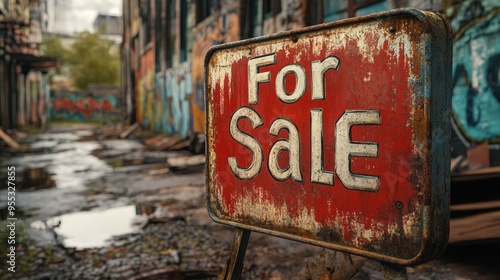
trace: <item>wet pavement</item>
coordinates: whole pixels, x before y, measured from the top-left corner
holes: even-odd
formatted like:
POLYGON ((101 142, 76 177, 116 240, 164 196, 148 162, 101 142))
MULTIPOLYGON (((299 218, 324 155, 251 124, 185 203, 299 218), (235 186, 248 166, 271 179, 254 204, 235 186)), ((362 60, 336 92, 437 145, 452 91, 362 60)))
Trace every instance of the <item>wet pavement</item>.
POLYGON ((41 230, 46 230, 53 227, 58 236, 64 236, 62 243, 65 247, 72 248, 83 249, 107 246, 112 236, 118 236, 132 233, 140 229, 139 226, 134 226, 133 222, 137 215, 135 205, 126 205, 128 206, 116 207, 103 210, 97 209, 91 211, 77 212, 67 214, 55 217, 45 220, 38 220, 31 223, 29 227, 41 230))
MULTIPOLYGON (((186 150, 170 151, 149 151, 141 139, 99 139, 92 126, 80 125, 54 126, 46 133, 22 138, 22 143, 30 148, 25 152, 17 152, 6 149, 1 150, 0 169, 5 171, 8 166, 16 166, 16 214, 18 218, 17 270, 15 274, 7 273, 4 266, 0 267, 0 279, 215 279, 227 261, 234 230, 214 223, 208 216, 205 206, 205 175, 202 155, 194 155, 186 150)), ((242 279, 305 279, 305 259, 321 254, 320 248, 252 232, 246 255, 242 279)), ((500 242, 489 242, 482 244, 465 244, 449 246, 443 256, 427 264, 408 269, 409 279, 500 279, 499 256, 500 242)), ((384 279, 378 262, 354 256, 353 261, 360 271, 352 279, 384 279)), ((6 189, 0 190, 0 205, 6 205, 6 189)), ((0 209, 0 217, 5 221, 6 209, 0 209)), ((6 262, 2 254, 0 261, 6 262)))
MULTIPOLYGON (((18 216, 22 214, 22 222, 26 224, 30 237, 43 244, 57 244, 61 242, 65 247, 80 249, 104 246, 112 237, 134 232, 138 227, 131 224, 142 216, 137 210, 135 194, 154 191, 172 186, 191 185, 203 185, 205 179, 201 168, 194 174, 171 176, 166 165, 166 158, 186 156, 187 152, 148 152, 139 140, 115 139, 93 140, 95 134, 92 126, 79 125, 73 126, 69 125, 64 127, 58 126, 53 127, 46 133, 24 137, 20 142, 29 149, 22 153, 4 153, 0 159, 0 168, 5 170, 9 166, 16 167, 16 208, 18 216), (55 231, 57 239, 52 238, 55 231)), ((7 189, 2 189, 0 195, 3 200, 7 197, 7 189)), ((1 201, 3 205, 7 205, 6 201, 1 201)))

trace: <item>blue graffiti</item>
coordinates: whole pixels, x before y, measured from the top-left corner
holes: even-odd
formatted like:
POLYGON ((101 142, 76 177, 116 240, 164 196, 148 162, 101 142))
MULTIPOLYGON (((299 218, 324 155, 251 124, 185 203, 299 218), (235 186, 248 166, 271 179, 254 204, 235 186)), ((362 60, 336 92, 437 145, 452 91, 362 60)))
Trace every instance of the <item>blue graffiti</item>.
POLYGON ((500 88, 499 84, 500 64, 500 6, 490 1, 466 1, 462 6, 458 14, 452 21, 452 25, 455 29, 454 45, 453 76, 452 86, 453 90, 452 104, 454 116, 462 134, 471 141, 494 141, 500 137, 500 88))
POLYGON ((161 123, 162 122, 157 119, 161 118, 163 105, 161 101, 162 100, 162 96, 161 85, 164 84, 164 76, 159 73, 157 73, 155 77, 155 95, 156 99, 154 105, 154 121, 153 123, 154 127, 154 131, 160 131, 161 127, 161 123))
POLYGON ((155 79, 156 88, 159 93, 159 100, 157 99, 155 103, 155 116, 158 116, 155 121, 154 128, 156 131, 160 131, 167 134, 177 134, 183 136, 187 136, 188 132, 193 129, 190 102, 189 100, 192 95, 191 84, 191 76, 190 72, 178 73, 168 70, 166 74, 161 73, 157 73, 155 79))
POLYGON ((204 84, 202 83, 196 83, 195 86, 195 103, 198 108, 202 111, 204 112, 205 110, 205 95, 204 90, 205 92, 204 84))

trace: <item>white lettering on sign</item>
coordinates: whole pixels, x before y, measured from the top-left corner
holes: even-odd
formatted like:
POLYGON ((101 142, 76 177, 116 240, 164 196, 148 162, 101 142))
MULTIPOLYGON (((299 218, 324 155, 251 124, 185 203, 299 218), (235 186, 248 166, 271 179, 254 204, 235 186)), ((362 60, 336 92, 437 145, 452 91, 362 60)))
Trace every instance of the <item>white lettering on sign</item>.
POLYGON ((229 165, 234 175, 240 179, 250 179, 256 176, 260 171, 262 165, 263 157, 262 149, 259 144, 259 142, 249 135, 244 133, 239 130, 238 125, 239 120, 246 117, 251 123, 254 129, 262 125, 263 122, 260 116, 253 110, 247 107, 241 107, 233 115, 230 122, 230 134, 236 141, 252 151, 253 157, 251 165, 247 168, 243 168, 239 167, 234 157, 228 158, 229 165))
POLYGON ((310 113, 311 115, 311 182, 326 184, 330 185, 334 185, 334 176, 333 172, 326 172, 322 169, 323 161, 322 163, 323 157, 323 111, 320 109, 312 109, 310 113))
MULTIPOLYGON (((346 110, 338 120, 335 126, 335 171, 325 171, 323 167, 323 109, 310 109, 311 128, 310 134, 311 146, 310 156, 311 168, 311 182, 334 186, 334 174, 336 173, 343 185, 348 189, 366 191, 378 191, 380 187, 380 178, 376 176, 354 174, 350 171, 351 157, 378 157, 378 144, 370 142, 351 142, 351 127, 361 125, 381 125, 380 113, 375 110, 346 110)), ((277 137, 282 129, 288 130, 288 139, 279 139, 270 148, 268 160, 268 170, 273 178, 280 181, 284 181, 290 178, 301 183, 303 179, 300 168, 300 134, 296 125, 291 120, 279 116, 271 125, 269 129, 269 134, 277 137), (289 161, 287 166, 280 166, 278 161, 281 152, 289 152, 289 161)), ((237 142, 251 151, 252 155, 252 162, 249 167, 243 168, 238 165, 235 157, 229 157, 228 162, 231 170, 236 177, 242 180, 248 180, 257 176, 261 171, 263 160, 263 151, 259 142, 252 136, 241 131, 238 127, 240 120, 244 118, 248 119, 254 130, 265 123, 256 111, 248 107, 241 107, 231 116, 229 133, 237 142)), ((276 96, 286 104, 291 104, 302 98, 305 92, 307 81, 305 70, 302 66, 295 64, 290 64, 281 68, 276 75, 275 82, 276 96), (295 89, 290 93, 285 92, 285 79, 288 74, 294 74, 296 78, 295 89)), ((259 84, 271 82, 271 75, 269 71, 259 72, 259 67, 276 64, 276 54, 271 54, 249 59, 248 66, 248 104, 259 104, 259 84)), ((315 61, 311 62, 312 79, 311 83, 312 91, 312 100, 325 100, 325 74, 329 69, 338 70, 340 63, 339 57, 330 56, 321 61, 315 61)))
POLYGON ((302 177, 300 171, 300 142, 298 130, 294 123, 288 120, 280 118, 274 121, 271 126, 269 132, 271 135, 278 136, 281 129, 287 129, 289 133, 289 141, 285 140, 280 140, 275 143, 270 150, 269 163, 269 169, 272 176, 277 180, 283 181, 287 179, 291 176, 295 181, 302 181, 302 177), (279 153, 284 150, 288 150, 290 155, 289 158, 289 165, 286 169, 281 169, 278 164, 278 159, 279 153))
POLYGON ((355 190, 378 191, 380 184, 380 178, 375 176, 370 176, 354 174, 350 173, 350 160, 351 156, 370 157, 378 157, 378 147, 377 143, 357 143, 351 142, 350 135, 351 127, 355 125, 380 125, 380 115, 378 111, 374 110, 361 110, 359 111, 345 111, 335 126, 335 168, 340 180, 346 188, 355 190))
POLYGON ((306 85, 306 76, 304 68, 301 66, 296 64, 292 64, 284 67, 278 72, 276 79, 276 93, 280 100, 286 103, 293 103, 299 100, 303 95, 305 91, 306 85), (285 88, 285 80, 286 76, 291 73, 295 73, 296 77, 296 86, 294 91, 290 94, 286 93, 285 88))
POLYGON ((248 99, 250 104, 258 104, 259 100, 258 93, 258 83, 270 82, 270 72, 266 72, 258 73, 258 69, 260 66, 271 65, 276 62, 276 54, 267 55, 250 59, 248 63, 248 77, 249 95, 248 99))
POLYGON ((337 70, 340 65, 340 61, 336 56, 331 56, 326 58, 322 61, 314 61, 311 63, 312 73, 312 100, 321 100, 325 99, 324 80, 324 75, 328 69, 332 69, 337 70))

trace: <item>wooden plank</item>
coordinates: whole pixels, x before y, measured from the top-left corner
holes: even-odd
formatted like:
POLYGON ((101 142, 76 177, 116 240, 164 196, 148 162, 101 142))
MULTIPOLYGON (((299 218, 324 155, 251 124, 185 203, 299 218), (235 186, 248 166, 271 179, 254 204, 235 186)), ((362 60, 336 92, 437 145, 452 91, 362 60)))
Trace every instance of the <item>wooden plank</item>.
POLYGON ((453 182, 464 181, 472 181, 481 179, 496 178, 500 178, 500 166, 496 166, 494 167, 484 168, 476 170, 472 170, 464 171, 452 174, 451 177, 451 181, 453 182))
POLYGON ((463 218, 455 219, 451 219, 450 224, 450 233, 449 242, 450 244, 470 241, 478 241, 492 239, 500 239, 500 211, 496 211, 470 216, 463 218))
POLYGON ((0 128, 0 138, 5 141, 6 144, 10 147, 14 149, 20 150, 20 145, 13 139, 0 128))
POLYGON ((134 131, 139 127, 139 123, 137 122, 135 123, 127 129, 120 134, 120 138, 122 139, 126 138, 134 131))
POLYGON ((453 205, 450 206, 450 211, 462 211, 479 210, 483 210, 500 208, 500 200, 495 200, 497 201, 491 201, 472 203, 453 205))
POLYGON ((193 155, 195 156, 177 157, 167 159, 167 162, 170 167, 179 168, 181 168, 191 166, 195 166, 199 165, 204 164, 206 160, 205 155, 193 155))
POLYGON ((451 159, 450 170, 451 172, 455 172, 456 170, 460 168, 465 159, 465 156, 461 155, 458 156, 458 157, 451 159))

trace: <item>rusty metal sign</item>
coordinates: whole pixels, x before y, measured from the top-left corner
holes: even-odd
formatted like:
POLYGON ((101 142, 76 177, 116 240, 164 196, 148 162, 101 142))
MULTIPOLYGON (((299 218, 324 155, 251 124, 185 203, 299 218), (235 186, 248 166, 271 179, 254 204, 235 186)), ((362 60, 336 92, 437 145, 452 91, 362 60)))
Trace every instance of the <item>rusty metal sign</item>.
POLYGON ((209 213, 216 222, 265 233, 402 265, 416 265, 430 260, 442 251, 447 242, 449 227, 449 142, 451 53, 450 28, 446 21, 438 14, 411 9, 401 9, 213 47, 207 55, 205 64, 207 103, 207 196, 209 213))

